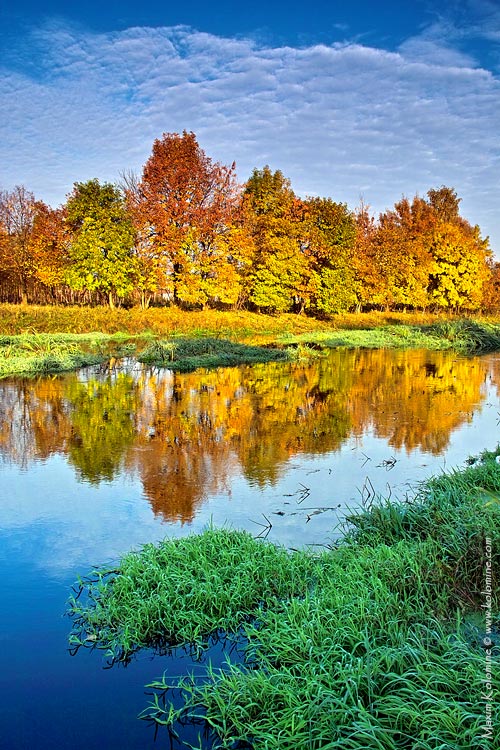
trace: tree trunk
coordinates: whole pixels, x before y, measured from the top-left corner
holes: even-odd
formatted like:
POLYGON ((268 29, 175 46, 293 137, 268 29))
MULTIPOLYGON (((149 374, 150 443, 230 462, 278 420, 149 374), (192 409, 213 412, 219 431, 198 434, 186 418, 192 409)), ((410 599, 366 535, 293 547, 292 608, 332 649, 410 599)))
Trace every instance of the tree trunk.
POLYGON ((110 308, 113 309, 115 308, 114 297, 113 293, 111 290, 108 294, 108 299, 110 308))

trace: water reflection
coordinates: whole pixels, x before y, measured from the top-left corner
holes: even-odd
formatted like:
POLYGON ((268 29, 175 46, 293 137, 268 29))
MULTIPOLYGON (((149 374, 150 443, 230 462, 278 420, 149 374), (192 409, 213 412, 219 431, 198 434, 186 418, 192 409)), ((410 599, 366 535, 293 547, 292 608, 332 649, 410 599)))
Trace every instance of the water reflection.
POLYGON ((3 459, 27 470, 31 462, 60 453, 74 469, 79 480, 95 485, 123 474, 138 476, 154 513, 169 521, 189 522, 195 517, 197 507, 207 497, 223 492, 230 494, 231 479, 239 474, 259 488, 276 484, 292 457, 302 454, 312 456, 336 452, 349 440, 370 432, 396 450, 415 450, 438 455, 446 449, 452 433, 467 422, 485 399, 487 383, 499 384, 500 367, 498 358, 461 358, 447 352, 363 350, 339 350, 308 364, 271 364, 185 374, 147 368, 131 363, 120 371, 95 368, 82 373, 29 381, 5 381, 0 384, 1 423, 0 450, 3 459))

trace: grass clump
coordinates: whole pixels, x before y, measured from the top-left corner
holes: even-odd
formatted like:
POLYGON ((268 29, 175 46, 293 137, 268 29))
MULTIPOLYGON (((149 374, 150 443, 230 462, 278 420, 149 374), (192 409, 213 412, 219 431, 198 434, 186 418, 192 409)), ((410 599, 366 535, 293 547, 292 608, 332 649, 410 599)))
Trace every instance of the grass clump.
POLYGON ((441 340, 448 341, 453 349, 469 354, 481 354, 500 350, 500 325, 496 324, 465 319, 466 320, 448 321, 442 321, 428 327, 429 333, 441 340))
POLYGON ((113 336, 99 333, 85 334, 47 334, 28 331, 18 335, 0 335, 0 378, 15 375, 33 375, 55 373, 76 370, 84 366, 101 363, 111 356, 123 356, 136 350, 121 333, 113 336))
POLYGON ((153 341, 139 356, 139 360, 145 363, 165 367, 182 372, 189 372, 201 367, 210 368, 222 366, 233 366, 244 364, 261 363, 275 361, 287 361, 290 357, 289 353, 283 349, 272 348, 236 343, 231 340, 207 337, 209 338, 181 338, 168 341, 153 341))
POLYGON ((146 646, 161 647, 194 643, 203 646, 212 631, 222 629, 228 631, 236 629, 257 611, 263 601, 276 601, 303 594, 307 579, 307 561, 296 559, 290 569, 290 559, 286 550, 256 541, 247 532, 209 529, 203 534, 182 539, 166 540, 158 545, 148 544, 138 553, 133 552, 123 558, 118 570, 98 572, 95 576, 81 582, 89 597, 83 608, 78 599, 71 600, 71 613, 75 620, 75 627, 71 636, 71 645, 80 645, 90 640, 116 657, 126 656, 138 648, 146 646))
MULTIPOLYGON (((232 748, 239 746, 274 749, 431 750, 493 747, 485 732, 484 678, 485 654, 479 627, 472 630, 464 619, 471 610, 484 623, 481 607, 488 548, 492 550, 493 679, 498 681, 500 645, 496 646, 500 601, 500 480, 499 451, 484 454, 464 470, 441 475, 420 486, 413 500, 401 503, 384 501, 350 516, 347 534, 338 547, 318 554, 305 550, 292 553, 242 532, 210 529, 200 535, 149 546, 126 556, 116 570, 98 572, 82 584, 86 597, 72 600, 70 609, 75 625, 71 638, 74 645, 90 643, 124 659, 137 647, 195 643, 202 649, 212 631, 244 632, 247 639, 245 663, 226 665, 225 670, 210 670, 200 683, 193 677, 157 680, 151 686, 168 692, 165 706, 157 696, 145 715, 162 724, 203 717, 214 734, 215 747, 232 748), (180 688, 185 703, 178 709, 168 704, 169 689, 180 688)), ((492 702, 492 726, 499 725, 500 707, 492 702)))
POLYGON ((0 377, 5 377, 16 374, 31 375, 53 373, 74 370, 86 365, 93 364, 103 361, 104 357, 96 349, 90 350, 84 350, 80 344, 71 337, 63 336, 50 336, 43 334, 24 334, 19 336, 6 336, 0 337, 0 377))

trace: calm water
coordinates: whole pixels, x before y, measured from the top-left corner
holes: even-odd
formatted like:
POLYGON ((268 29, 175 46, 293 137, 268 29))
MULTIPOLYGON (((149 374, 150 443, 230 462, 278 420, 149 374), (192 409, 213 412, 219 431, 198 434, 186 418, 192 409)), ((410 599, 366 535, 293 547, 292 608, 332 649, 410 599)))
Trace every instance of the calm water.
MULTIPOLYGON (((310 365, 273 364, 180 375, 146 368, 129 361, 119 370, 92 368, 66 377, 0 381, 0 565, 2 582, 0 648, 1 713, 0 744, 2 748, 134 749, 170 746, 164 734, 155 742, 153 729, 135 717, 147 704, 144 685, 167 670, 180 675, 191 665, 187 654, 170 659, 142 653, 126 668, 105 669, 100 653, 86 651, 71 657, 66 648, 71 622, 63 616, 72 583, 96 564, 105 563, 146 542, 196 532, 211 522, 245 528, 258 535, 270 521, 269 539, 292 547, 327 544, 339 534, 338 525, 347 511, 377 493, 402 497, 420 480, 443 469, 461 466, 469 455, 495 447, 500 437, 500 355, 469 359, 447 353, 338 350, 310 365)), ((221 646, 212 655, 216 661, 224 658, 221 646)), ((186 729, 186 737, 192 741, 198 730, 186 729)))

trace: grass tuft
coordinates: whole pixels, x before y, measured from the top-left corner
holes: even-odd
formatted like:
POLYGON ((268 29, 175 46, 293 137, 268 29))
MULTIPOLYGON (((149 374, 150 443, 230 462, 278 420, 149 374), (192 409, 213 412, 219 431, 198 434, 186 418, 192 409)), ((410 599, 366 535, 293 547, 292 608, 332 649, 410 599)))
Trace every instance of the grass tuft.
POLYGON ((139 356, 139 361, 149 364, 166 367, 181 372, 189 372, 202 367, 206 368, 235 366, 237 365, 289 360, 290 356, 287 350, 235 343, 227 339, 209 338, 180 338, 169 341, 153 341, 139 356))

